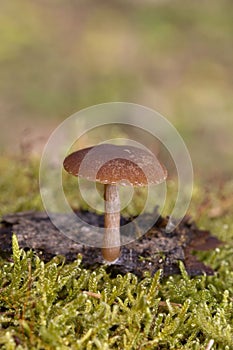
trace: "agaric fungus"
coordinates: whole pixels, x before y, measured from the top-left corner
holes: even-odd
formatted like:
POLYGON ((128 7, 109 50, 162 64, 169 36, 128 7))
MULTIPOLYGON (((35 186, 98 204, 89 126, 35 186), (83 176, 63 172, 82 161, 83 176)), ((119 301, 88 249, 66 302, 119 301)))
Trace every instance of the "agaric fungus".
POLYGON ((150 151, 132 146, 118 146, 110 144, 102 144, 97 146, 86 148, 72 153, 65 158, 64 163, 64 167, 67 172, 75 176, 79 176, 88 180, 104 184, 105 213, 104 228, 105 226, 102 248, 102 254, 105 262, 112 263, 117 260, 120 254, 120 202, 118 185, 146 186, 150 184, 158 184, 164 181, 167 176, 167 172, 164 166, 161 165, 156 157, 150 151))

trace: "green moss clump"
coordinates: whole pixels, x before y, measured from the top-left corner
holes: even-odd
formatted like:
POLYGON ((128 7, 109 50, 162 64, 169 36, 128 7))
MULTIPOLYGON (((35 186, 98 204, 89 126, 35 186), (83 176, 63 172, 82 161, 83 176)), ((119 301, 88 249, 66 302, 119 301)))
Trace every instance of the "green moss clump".
POLYGON ((111 278, 103 266, 92 272, 82 268, 81 257, 70 264, 65 264, 64 258, 57 256, 46 264, 30 251, 26 252, 19 248, 15 234, 13 240, 13 261, 1 261, 0 278, 0 323, 0 343, 2 349, 141 349, 205 349, 210 339, 214 340, 214 349, 231 349, 233 345, 233 333, 232 329, 233 317, 232 311, 233 305, 233 273, 222 263, 214 277, 203 276, 190 279, 181 263, 181 276, 170 277, 166 279, 162 278, 162 272, 158 271, 154 277, 147 275, 140 281, 133 273, 111 278))

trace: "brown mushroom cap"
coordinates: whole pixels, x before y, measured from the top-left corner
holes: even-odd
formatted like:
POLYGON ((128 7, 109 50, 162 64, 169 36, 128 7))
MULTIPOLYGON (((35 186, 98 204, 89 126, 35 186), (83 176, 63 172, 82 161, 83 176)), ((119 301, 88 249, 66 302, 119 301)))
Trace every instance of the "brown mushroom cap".
POLYGON ((118 184, 125 185, 130 184, 134 186, 144 186, 150 184, 158 184, 164 181, 167 176, 167 172, 165 168, 150 151, 132 146, 120 146, 109 144, 103 144, 83 149, 70 154, 64 159, 64 167, 67 172, 75 176, 79 176, 91 181, 99 182, 103 184, 118 184))

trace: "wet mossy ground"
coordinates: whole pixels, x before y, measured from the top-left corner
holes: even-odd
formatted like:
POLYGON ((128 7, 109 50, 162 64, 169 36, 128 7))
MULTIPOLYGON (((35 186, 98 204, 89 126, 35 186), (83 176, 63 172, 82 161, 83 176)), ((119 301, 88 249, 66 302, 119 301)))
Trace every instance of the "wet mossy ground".
MULTIPOLYGON (((111 275, 105 266, 99 266, 94 270, 83 266, 81 256, 70 262, 60 255, 52 258, 45 262, 32 250, 24 251, 19 247, 17 237, 13 235, 13 254, 0 260, 0 345, 2 349, 158 349, 207 349, 211 340, 215 341, 210 349, 233 349, 233 244, 232 192, 233 184, 230 180, 219 184, 215 183, 210 186, 195 186, 189 213, 195 219, 198 229, 208 230, 225 244, 207 251, 195 252, 195 256, 204 264, 210 267, 214 272, 213 276, 201 275, 193 277, 189 276, 182 261, 177 264, 180 274, 164 276, 161 269, 151 276, 150 271, 139 277, 132 273, 111 275)), ((0 181, 1 205, 1 215, 28 210, 42 210, 38 189, 38 163, 34 161, 29 163, 7 158, 1 158, 0 167, 2 176, 0 181)))

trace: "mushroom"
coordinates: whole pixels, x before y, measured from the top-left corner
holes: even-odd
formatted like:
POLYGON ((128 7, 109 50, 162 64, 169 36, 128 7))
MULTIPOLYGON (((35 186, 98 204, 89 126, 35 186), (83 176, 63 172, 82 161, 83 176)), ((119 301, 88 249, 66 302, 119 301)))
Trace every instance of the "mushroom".
POLYGON ((118 185, 146 186, 150 184, 158 184, 164 181, 167 176, 167 172, 164 166, 160 164, 157 158, 150 151, 132 146, 120 146, 109 144, 102 144, 92 147, 82 149, 72 153, 66 157, 63 164, 66 171, 72 175, 81 177, 90 181, 94 181, 99 183, 104 184, 105 214, 104 225, 104 234, 102 246, 102 253, 104 260, 108 263, 113 263, 120 257, 120 248, 121 244, 120 237, 120 201, 118 185))

